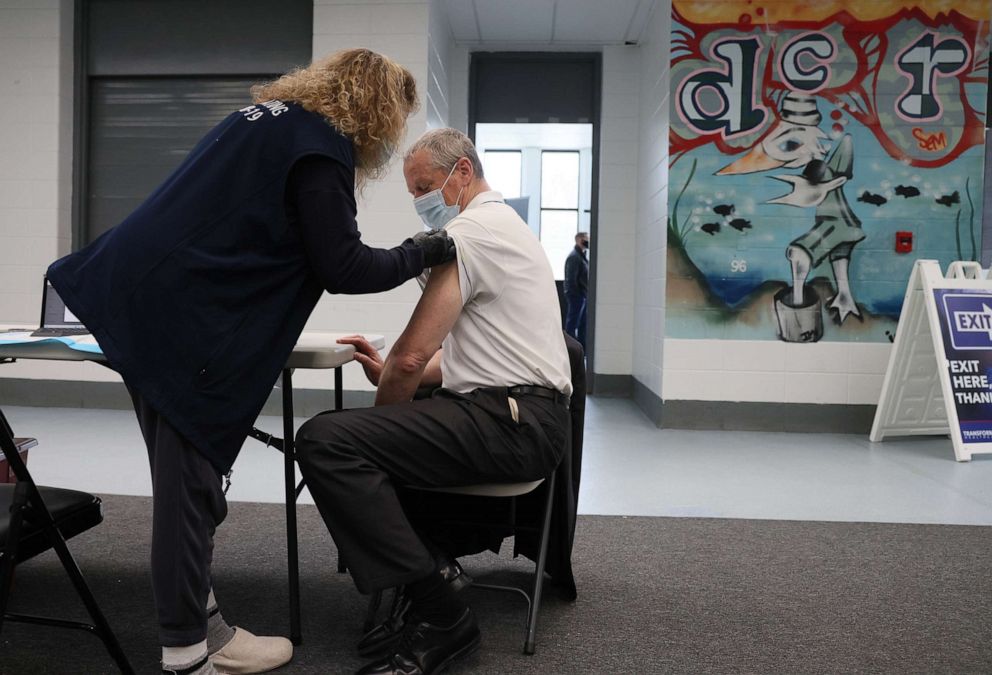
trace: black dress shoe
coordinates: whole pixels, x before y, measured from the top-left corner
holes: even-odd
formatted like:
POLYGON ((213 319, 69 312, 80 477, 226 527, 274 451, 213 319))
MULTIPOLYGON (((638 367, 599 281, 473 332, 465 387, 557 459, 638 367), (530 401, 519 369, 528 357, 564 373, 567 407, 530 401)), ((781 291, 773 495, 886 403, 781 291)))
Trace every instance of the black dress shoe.
POLYGON ((439 570, 443 579, 447 582, 453 591, 458 592, 471 585, 473 579, 467 574, 456 560, 450 560, 444 559, 439 570))
MULTIPOLYGON (((360 656, 369 657, 388 654, 396 644, 401 635, 410 609, 411 602, 405 586, 396 590, 390 613, 384 621, 366 632, 358 642, 357 649, 360 656)), ((440 568, 441 575, 449 584, 452 590, 458 592, 469 586, 472 582, 471 578, 455 560, 446 560, 441 563, 440 568)))
POLYGON ((460 618, 449 627, 442 627, 412 618, 405 626, 395 653, 381 660, 368 664, 358 671, 356 675, 428 675, 442 670, 455 661, 472 653, 478 648, 481 638, 477 623, 470 609, 466 607, 460 618))
POLYGON ((411 601, 405 586, 396 588, 389 614, 384 621, 376 625, 362 636, 357 645, 358 655, 365 657, 371 657, 386 654, 394 647, 402 633, 411 605, 411 601))

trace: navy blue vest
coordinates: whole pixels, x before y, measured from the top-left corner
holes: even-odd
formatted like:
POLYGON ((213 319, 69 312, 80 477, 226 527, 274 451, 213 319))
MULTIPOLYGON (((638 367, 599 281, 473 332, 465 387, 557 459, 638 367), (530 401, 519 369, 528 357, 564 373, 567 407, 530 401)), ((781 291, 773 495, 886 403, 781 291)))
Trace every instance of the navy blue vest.
POLYGON ((322 154, 354 169, 352 143, 319 116, 296 105, 275 101, 234 112, 204 137, 162 185, 124 221, 81 250, 53 263, 47 275, 65 302, 96 337, 112 367, 222 472, 228 471, 323 290, 309 267, 298 231, 287 222, 284 197, 287 176, 294 162, 305 155, 322 154))

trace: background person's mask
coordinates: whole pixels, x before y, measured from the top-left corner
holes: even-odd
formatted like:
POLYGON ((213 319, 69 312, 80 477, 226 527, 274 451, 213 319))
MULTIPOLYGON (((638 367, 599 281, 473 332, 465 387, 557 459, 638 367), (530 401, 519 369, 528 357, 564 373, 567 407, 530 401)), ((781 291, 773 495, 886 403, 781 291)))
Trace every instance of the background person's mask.
POLYGON ((454 205, 447 205, 441 192, 453 173, 457 163, 452 168, 441 187, 414 199, 413 203, 416 211, 422 220, 426 231, 433 231, 442 229, 444 225, 459 214, 460 208, 458 204, 462 191, 460 189, 454 205))

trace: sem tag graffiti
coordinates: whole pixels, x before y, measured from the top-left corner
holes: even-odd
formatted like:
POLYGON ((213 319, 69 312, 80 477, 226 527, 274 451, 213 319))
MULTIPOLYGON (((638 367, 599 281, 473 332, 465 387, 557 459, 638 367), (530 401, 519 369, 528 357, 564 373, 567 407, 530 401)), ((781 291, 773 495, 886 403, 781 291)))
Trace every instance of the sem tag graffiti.
POLYGON ((898 320, 905 287, 915 257, 976 261, 980 252, 990 12, 988 0, 927 3, 819 1, 673 0, 668 238, 667 335, 681 338, 776 339, 793 342, 887 340, 898 320), (895 233, 913 235, 913 256, 898 254, 895 233))

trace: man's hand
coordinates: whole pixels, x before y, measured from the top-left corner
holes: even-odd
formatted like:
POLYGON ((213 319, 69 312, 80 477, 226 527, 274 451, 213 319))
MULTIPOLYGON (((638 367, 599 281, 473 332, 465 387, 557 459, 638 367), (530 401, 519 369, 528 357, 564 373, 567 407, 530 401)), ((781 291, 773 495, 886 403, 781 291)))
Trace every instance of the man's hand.
POLYGON ((453 261, 456 257, 456 247, 454 241, 444 229, 434 231, 418 233, 411 238, 412 242, 422 250, 424 255, 424 267, 429 268, 443 263, 453 261))
POLYGON ((361 335, 352 335, 336 340, 340 344, 346 344, 354 346, 355 350, 353 359, 361 364, 365 372, 367 378, 373 386, 378 386, 384 363, 377 349, 361 335))

